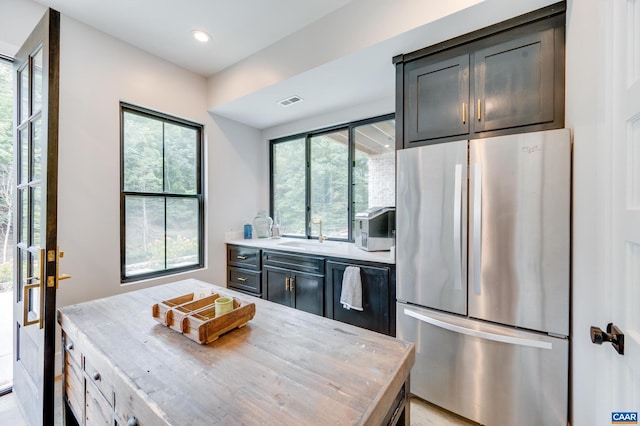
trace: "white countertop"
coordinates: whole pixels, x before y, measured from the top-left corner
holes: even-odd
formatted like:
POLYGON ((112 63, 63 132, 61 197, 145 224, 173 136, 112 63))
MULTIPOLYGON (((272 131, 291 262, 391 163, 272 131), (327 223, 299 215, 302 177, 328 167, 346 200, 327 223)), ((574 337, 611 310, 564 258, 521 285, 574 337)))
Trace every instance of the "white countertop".
POLYGON ((319 255, 323 256, 366 261, 390 264, 395 264, 395 259, 394 250, 390 251, 382 251, 370 252, 360 249, 353 243, 330 241, 325 241, 321 243, 316 240, 312 240, 293 238, 283 238, 275 239, 269 238, 243 239, 227 238, 225 243, 230 244, 253 247, 264 249, 281 250, 297 253, 319 255))

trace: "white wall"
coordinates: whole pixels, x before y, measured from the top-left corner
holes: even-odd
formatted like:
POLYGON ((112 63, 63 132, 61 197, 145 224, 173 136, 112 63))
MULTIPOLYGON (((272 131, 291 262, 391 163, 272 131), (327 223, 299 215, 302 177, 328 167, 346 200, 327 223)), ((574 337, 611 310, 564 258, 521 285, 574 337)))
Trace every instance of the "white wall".
POLYGON ((274 139, 344 123, 373 117, 387 114, 395 112, 395 97, 391 97, 381 100, 339 110, 332 111, 328 113, 290 122, 280 125, 268 128, 262 131, 262 136, 265 142, 274 139))
POLYGON ((211 115, 211 123, 208 127, 209 142, 208 164, 209 182, 207 206, 209 210, 208 216, 211 223, 208 229, 208 242, 210 263, 207 281, 222 285, 226 285, 226 250, 224 233, 230 231, 241 232, 244 218, 253 220, 258 210, 268 210, 268 154, 266 145, 261 139, 260 131, 222 117, 211 115))
POLYGON ((242 61, 214 75, 210 80, 209 109, 254 92, 341 57, 388 39, 411 29, 473 5, 484 0, 452 0, 445 2, 418 2, 411 0, 354 0, 347 5, 242 61))
MULTIPOLYGON (((242 218, 254 216, 257 210, 265 208, 267 198, 263 182, 267 161, 259 130, 210 114, 206 111, 207 95, 206 79, 138 49, 63 15, 61 21, 58 233, 59 245, 66 255, 61 261, 61 272, 70 274, 73 278, 62 282, 58 294, 58 307, 190 277, 222 285, 226 284, 226 260, 224 233, 229 230, 240 230, 242 218), (120 284, 120 226, 119 193, 120 187, 119 104, 121 100, 205 124, 206 267, 198 271, 160 279, 149 280, 124 286, 120 284)), ((45 7, 27 0, 0 0, 0 52, 10 56, 14 54, 45 11, 45 7)))
POLYGON ((27 0, 0 0, 0 53, 10 57, 13 57, 29 34, 33 28, 39 21, 46 9, 45 7, 37 3, 27 0))
POLYGON ((258 183, 266 162, 258 148, 260 132, 244 125, 209 115, 206 111, 206 79, 137 49, 63 15, 61 23, 59 194, 59 246, 67 253, 61 263, 61 270, 74 278, 63 283, 58 294, 59 306, 111 295, 174 280, 175 276, 122 286, 120 282, 119 139, 119 104, 121 100, 205 124, 206 166, 206 230, 208 242, 207 266, 204 270, 183 274, 182 277, 193 277, 225 285, 224 231, 239 226, 238 218, 255 213, 261 191, 258 183), (238 191, 238 186, 230 184, 232 177, 241 183, 244 191, 238 191))
POLYGON ((186 278, 195 278, 226 286, 226 261, 224 231, 239 228, 242 217, 255 214, 264 191, 260 183, 266 161, 259 147, 261 134, 257 130, 241 124, 210 115, 206 112, 206 79, 150 55, 63 15, 61 25, 58 234, 59 245, 66 255, 61 262, 61 272, 70 274, 74 278, 62 282, 58 294, 58 307, 186 278), (121 100, 205 124, 206 268, 197 271, 124 285, 120 284, 120 220, 119 193, 120 187, 119 104, 121 100))

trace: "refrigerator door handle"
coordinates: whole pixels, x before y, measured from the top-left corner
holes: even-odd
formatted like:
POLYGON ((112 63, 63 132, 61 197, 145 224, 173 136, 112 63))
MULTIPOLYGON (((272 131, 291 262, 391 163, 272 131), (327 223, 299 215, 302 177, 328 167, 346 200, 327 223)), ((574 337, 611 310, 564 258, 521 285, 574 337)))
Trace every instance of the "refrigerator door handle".
POLYGON ((462 191, 462 164, 456 164, 455 167, 454 194, 454 207, 453 236, 454 266, 454 282, 456 290, 462 290, 462 263, 461 246, 462 242, 461 239, 462 191))
POLYGON ((523 338, 504 335, 477 330, 464 327, 437 319, 414 311, 407 308, 404 309, 404 314, 437 327, 457 333, 488 340, 514 345, 531 347, 552 350, 552 343, 530 339, 523 338))
POLYGON ((479 295, 481 292, 481 267, 482 245, 482 167, 481 163, 476 163, 474 173, 474 196, 473 219, 473 226, 474 230, 473 241, 473 262, 474 284, 474 292, 479 295))

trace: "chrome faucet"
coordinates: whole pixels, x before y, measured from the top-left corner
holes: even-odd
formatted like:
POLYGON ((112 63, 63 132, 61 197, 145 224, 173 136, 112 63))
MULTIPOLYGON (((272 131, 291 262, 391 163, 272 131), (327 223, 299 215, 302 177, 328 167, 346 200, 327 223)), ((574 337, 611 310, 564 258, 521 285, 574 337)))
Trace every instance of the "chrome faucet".
POLYGON ((309 226, 311 229, 311 225, 316 224, 320 225, 319 226, 319 232, 318 239, 321 244, 326 238, 327 237, 322 234, 322 219, 317 219, 319 220, 311 221, 311 222, 309 226))

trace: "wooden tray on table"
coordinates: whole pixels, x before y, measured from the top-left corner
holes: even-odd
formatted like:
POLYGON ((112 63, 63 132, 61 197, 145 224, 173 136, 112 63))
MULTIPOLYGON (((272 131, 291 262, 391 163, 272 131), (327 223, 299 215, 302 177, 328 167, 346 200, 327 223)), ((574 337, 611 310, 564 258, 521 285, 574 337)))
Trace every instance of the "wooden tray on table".
POLYGON ((190 293, 152 305, 152 314, 155 320, 176 331, 180 332, 190 339, 202 344, 207 344, 217 340, 219 336, 236 328, 240 328, 246 325, 255 315, 255 304, 233 297, 233 310, 217 317, 215 315, 215 300, 222 296, 216 293, 198 299, 195 293, 190 293))

